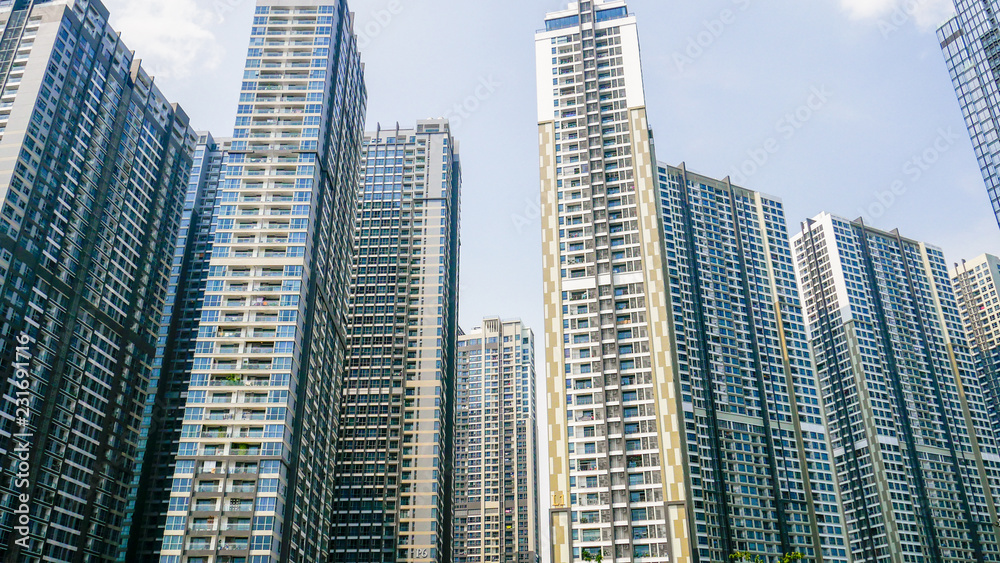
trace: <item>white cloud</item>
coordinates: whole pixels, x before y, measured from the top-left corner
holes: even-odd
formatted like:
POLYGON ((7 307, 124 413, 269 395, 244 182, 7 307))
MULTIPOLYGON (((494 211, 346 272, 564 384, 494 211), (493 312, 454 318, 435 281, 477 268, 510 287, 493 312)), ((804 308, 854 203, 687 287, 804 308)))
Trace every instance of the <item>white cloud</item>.
POLYGON ((952 0, 840 0, 841 7, 846 10, 851 17, 858 20, 880 20, 887 24, 897 26, 909 21, 913 22, 920 28, 926 30, 934 30, 955 13, 952 0))
MULTIPOLYGON (((136 56, 141 59, 148 73, 158 78, 185 78, 196 72, 214 70, 220 64, 223 49, 212 28, 221 22, 223 11, 212 8, 213 3, 202 0, 104 0, 111 14, 111 23, 116 30, 120 31, 127 46, 136 52, 136 56)), ((231 0, 223 0, 223 4, 228 5, 231 0)))

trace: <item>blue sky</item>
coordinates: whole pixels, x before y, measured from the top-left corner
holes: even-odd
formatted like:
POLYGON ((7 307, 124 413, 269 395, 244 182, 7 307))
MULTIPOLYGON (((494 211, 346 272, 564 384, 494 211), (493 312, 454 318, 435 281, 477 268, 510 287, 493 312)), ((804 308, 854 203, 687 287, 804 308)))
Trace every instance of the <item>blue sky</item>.
MULTIPOLYGON (((732 175, 746 186, 784 199, 793 234, 802 220, 825 210, 851 218, 865 215, 872 224, 944 247, 950 262, 987 252, 1000 253, 1000 237, 933 31, 952 11, 948 0, 711 0, 696 2, 632 0, 629 8, 639 16, 648 107, 660 160, 713 176, 732 175)), ((533 37, 546 12, 564 7, 562 0, 433 0, 356 0, 351 3, 362 38, 369 94, 369 129, 377 123, 410 125, 417 118, 448 116, 459 118, 455 133, 461 143, 464 168, 462 302, 462 326, 474 326, 485 314, 522 318, 537 330, 541 325, 541 285, 533 37)), ((231 132, 253 5, 252 0, 108 0, 113 23, 158 77, 160 87, 192 116, 195 127, 224 136, 231 132)))

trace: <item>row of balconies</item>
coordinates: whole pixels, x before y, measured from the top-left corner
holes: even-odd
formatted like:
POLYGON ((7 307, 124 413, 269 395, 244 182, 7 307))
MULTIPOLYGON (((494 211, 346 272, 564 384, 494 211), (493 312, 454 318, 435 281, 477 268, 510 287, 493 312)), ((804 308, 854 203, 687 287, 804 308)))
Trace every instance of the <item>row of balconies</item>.
POLYGON ((228 427, 213 427, 193 433, 189 436, 184 437, 201 438, 264 438, 264 428, 228 427))
MULTIPOLYGON (((251 404, 268 403, 268 393, 243 393, 239 394, 216 395, 208 398, 206 404, 251 404)), ((192 402, 191 404, 197 404, 192 402)))
MULTIPOLYGON (((265 411, 247 410, 240 409, 241 412, 207 412, 203 414, 200 420, 217 421, 228 421, 232 420, 253 421, 264 421, 268 419, 265 411)), ((184 420, 196 421, 200 419, 192 417, 184 420)), ((202 455, 217 455, 215 454, 199 454, 202 455)))

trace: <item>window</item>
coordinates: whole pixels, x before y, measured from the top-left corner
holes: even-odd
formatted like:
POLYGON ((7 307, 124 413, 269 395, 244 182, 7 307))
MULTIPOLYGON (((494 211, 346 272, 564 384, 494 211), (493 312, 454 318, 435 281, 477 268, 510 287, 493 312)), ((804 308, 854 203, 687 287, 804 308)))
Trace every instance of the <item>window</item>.
POLYGON ((634 522, 647 520, 647 508, 637 508, 631 510, 631 520, 634 522))
POLYGON ((183 539, 184 536, 176 535, 165 535, 163 539, 162 550, 166 551, 169 550, 178 550, 182 549, 183 539))
POLYGON ((252 536, 250 544, 250 550, 271 550, 272 537, 270 536, 252 536))
POLYGON ((166 531, 185 531, 186 518, 182 516, 168 516, 166 524, 166 531))
POLYGON ((253 531, 269 531, 274 529, 274 516, 259 516, 254 518, 253 523, 253 531))

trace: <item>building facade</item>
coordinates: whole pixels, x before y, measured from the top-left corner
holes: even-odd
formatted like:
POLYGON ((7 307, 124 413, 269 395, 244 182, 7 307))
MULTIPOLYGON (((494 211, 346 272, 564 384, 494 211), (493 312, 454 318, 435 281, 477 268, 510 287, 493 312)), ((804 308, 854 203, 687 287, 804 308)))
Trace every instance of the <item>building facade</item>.
POLYGON ((217 209, 225 176, 225 160, 231 140, 217 140, 209 133, 199 133, 177 238, 173 254, 165 308, 160 322, 156 351, 140 433, 138 461, 126 510, 127 516, 122 535, 126 539, 119 554, 119 561, 157 560, 162 540, 183 420, 199 325, 207 282, 217 209))
POLYGON ((1000 222, 1000 148, 995 141, 1000 131, 1000 82, 1000 60, 997 56, 997 42, 1000 37, 1000 26, 997 19, 1000 3, 996 0, 955 0, 957 15, 940 27, 937 33, 953 85, 956 92, 985 182, 992 209, 1000 222))
POLYGON ((351 15, 344 0, 258 0, 233 139, 227 159, 205 291, 161 547, 160 563, 300 563, 323 560, 329 548, 334 504, 333 472, 343 364, 346 351, 348 285, 353 234, 351 226, 358 190, 357 162, 360 156, 366 95, 351 15))
POLYGON ((482 325, 458 338, 457 397, 455 415, 455 470, 454 563, 539 563, 539 550, 537 428, 533 332, 521 322, 489 318, 482 325))
POLYGON ((331 560, 342 562, 389 563, 451 561, 451 526, 453 477, 453 426, 456 361, 461 170, 459 151, 447 120, 423 120, 412 129, 380 129, 366 135, 361 163, 362 184, 354 217, 356 244, 352 274, 349 349, 340 422, 342 438, 336 466, 336 512, 331 560))
POLYGON ((136 469, 146 390, 153 374, 158 325, 166 297, 174 239, 178 232, 187 180, 196 138, 183 111, 166 100, 108 22, 108 11, 98 0, 0 2, 0 162, 0 404, 0 560, 7 562, 68 561, 114 561, 122 531, 130 485, 136 469))
POLYGON ((996 497, 1000 492, 1000 460, 943 253, 937 248, 825 213, 805 223, 793 242, 797 273, 802 282, 811 342, 828 417, 854 561, 902 563, 906 561, 998 561, 996 497))
POLYGON ((567 10, 547 14, 544 30, 536 33, 536 44, 543 243, 548 419, 551 560, 579 562, 584 554, 627 562, 643 556, 650 561, 690 560, 688 499, 683 467, 672 463, 680 458, 683 427, 677 411, 662 412, 676 382, 669 345, 670 319, 654 154, 645 108, 636 20, 620 1, 570 3, 567 10), (645 399, 632 421, 641 423, 648 455, 627 472, 622 433, 621 375, 617 368, 620 348, 630 346, 634 391, 645 399), (621 325, 613 325, 613 300, 617 295, 629 300, 621 325), (612 269, 610 252, 611 238, 626 257, 612 269), (618 220, 610 221, 609 194, 628 194, 615 197, 618 220), (633 539, 634 526, 642 527, 647 535, 633 539))
POLYGON ((994 428, 1000 430, 1000 290, 1000 258, 987 254, 970 261, 964 261, 951 269, 951 276, 962 317, 973 351, 987 410, 994 428))
MULTIPOLYGON (((674 335, 675 363, 685 427, 686 462, 695 526, 692 543, 696 544, 698 561, 726 561, 732 550, 749 551, 772 561, 776 555, 799 551, 808 561, 846 563, 850 561, 825 412, 807 340, 803 309, 796 278, 782 201, 680 168, 660 165, 659 178, 674 335)), ((625 451, 631 453, 632 431, 637 424, 625 421, 625 451)), ((631 393, 623 382, 622 401, 626 405, 631 393)), ((630 365, 623 355, 619 368, 624 374, 630 365)), ((612 245, 611 260, 622 252, 612 245)), ((616 309, 631 307, 616 300, 616 309)))

